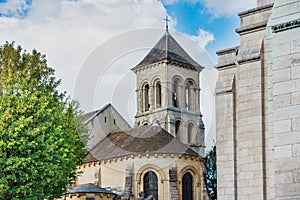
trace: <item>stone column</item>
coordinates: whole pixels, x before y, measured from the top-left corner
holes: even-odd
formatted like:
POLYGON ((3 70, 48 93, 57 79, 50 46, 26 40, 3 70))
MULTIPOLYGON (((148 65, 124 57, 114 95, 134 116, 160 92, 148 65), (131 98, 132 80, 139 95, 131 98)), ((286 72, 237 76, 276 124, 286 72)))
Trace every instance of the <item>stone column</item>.
POLYGON ((137 114, 140 114, 141 113, 143 109, 142 108, 142 90, 138 89, 136 90, 137 100, 137 114))
POLYGON ((149 101, 150 105, 150 106, 149 110, 153 110, 156 108, 155 95, 155 91, 156 93, 155 88, 155 86, 153 85, 152 84, 149 88, 150 102, 149 101))
POLYGON ((184 94, 184 85, 180 84, 178 84, 177 91, 178 95, 177 93, 177 99, 178 105, 176 105, 180 108, 186 107, 184 105, 184 99, 185 101, 184 94))

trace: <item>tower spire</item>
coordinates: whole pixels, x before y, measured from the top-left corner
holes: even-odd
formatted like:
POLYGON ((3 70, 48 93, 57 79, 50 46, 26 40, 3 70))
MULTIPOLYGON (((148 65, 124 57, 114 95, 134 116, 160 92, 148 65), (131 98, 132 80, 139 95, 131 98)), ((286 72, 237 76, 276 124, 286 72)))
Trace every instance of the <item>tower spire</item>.
POLYGON ((166 47, 165 54, 165 58, 168 59, 168 23, 170 20, 169 21, 168 16, 165 17, 167 18, 162 19, 166 21, 166 47))
POLYGON ((162 19, 166 21, 166 32, 168 32, 168 23, 170 20, 169 21, 168 16, 165 17, 167 18, 162 19))

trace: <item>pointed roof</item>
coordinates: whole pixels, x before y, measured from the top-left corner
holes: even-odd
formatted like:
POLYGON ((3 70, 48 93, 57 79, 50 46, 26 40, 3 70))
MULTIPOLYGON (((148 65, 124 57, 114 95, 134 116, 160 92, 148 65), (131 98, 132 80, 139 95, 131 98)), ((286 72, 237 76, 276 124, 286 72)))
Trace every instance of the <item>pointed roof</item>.
POLYGON ((92 120, 100 114, 104 112, 105 110, 110 108, 115 111, 118 116, 125 122, 128 127, 130 127, 129 123, 127 121, 118 111, 111 103, 109 103, 107 104, 100 109, 93 111, 90 112, 83 115, 83 124, 86 124, 92 120))
POLYGON ((106 189, 107 188, 102 188, 97 185, 90 183, 86 183, 88 184, 82 184, 73 186, 68 190, 66 194, 70 194, 87 193, 98 193, 111 194, 116 196, 118 194, 116 194, 111 191, 106 189))
POLYGON ((126 131, 123 131, 112 133, 105 138, 101 141, 89 152, 85 158, 85 162, 92 162, 104 160, 126 156, 134 155, 157 154, 174 154, 199 156, 196 152, 191 149, 188 145, 182 143, 157 124, 152 124, 150 125, 144 126, 130 129, 126 131))
POLYGON ((161 38, 146 56, 137 66, 131 70, 135 70, 156 62, 164 60, 173 61, 180 63, 182 63, 195 70, 200 71, 204 68, 203 67, 191 58, 188 54, 180 45, 171 35, 167 30, 164 35, 161 38))

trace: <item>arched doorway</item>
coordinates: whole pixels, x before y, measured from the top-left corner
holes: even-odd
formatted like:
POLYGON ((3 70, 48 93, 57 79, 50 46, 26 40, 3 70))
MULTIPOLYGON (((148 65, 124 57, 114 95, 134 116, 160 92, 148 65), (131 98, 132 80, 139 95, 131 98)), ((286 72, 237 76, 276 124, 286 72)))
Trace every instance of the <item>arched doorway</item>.
POLYGON ((147 171, 149 172, 145 173, 143 180, 144 189, 145 197, 149 197, 147 196, 152 195, 154 196, 156 200, 158 200, 158 182, 156 174, 152 171, 147 171))
POLYGON ((188 172, 186 173, 185 173, 182 179, 182 200, 193 200, 193 179, 192 175, 188 172))

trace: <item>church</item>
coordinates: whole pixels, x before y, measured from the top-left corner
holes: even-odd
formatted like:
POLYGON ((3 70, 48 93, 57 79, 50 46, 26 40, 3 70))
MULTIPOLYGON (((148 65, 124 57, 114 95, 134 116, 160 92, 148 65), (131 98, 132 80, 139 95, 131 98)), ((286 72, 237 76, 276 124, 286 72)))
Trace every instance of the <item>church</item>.
POLYGON ((109 104, 98 110, 86 114, 84 122, 89 128, 88 152, 83 165, 78 167, 79 175, 75 186, 68 191, 64 199, 86 199, 90 200, 101 199, 132 199, 181 200, 201 200, 208 199, 203 175, 205 150, 205 141, 204 126, 200 109, 200 86, 199 75, 203 67, 191 58, 169 32, 166 24, 166 30, 161 38, 139 64, 131 69, 136 74, 137 112, 135 118, 135 126, 131 127, 113 106, 109 104))

